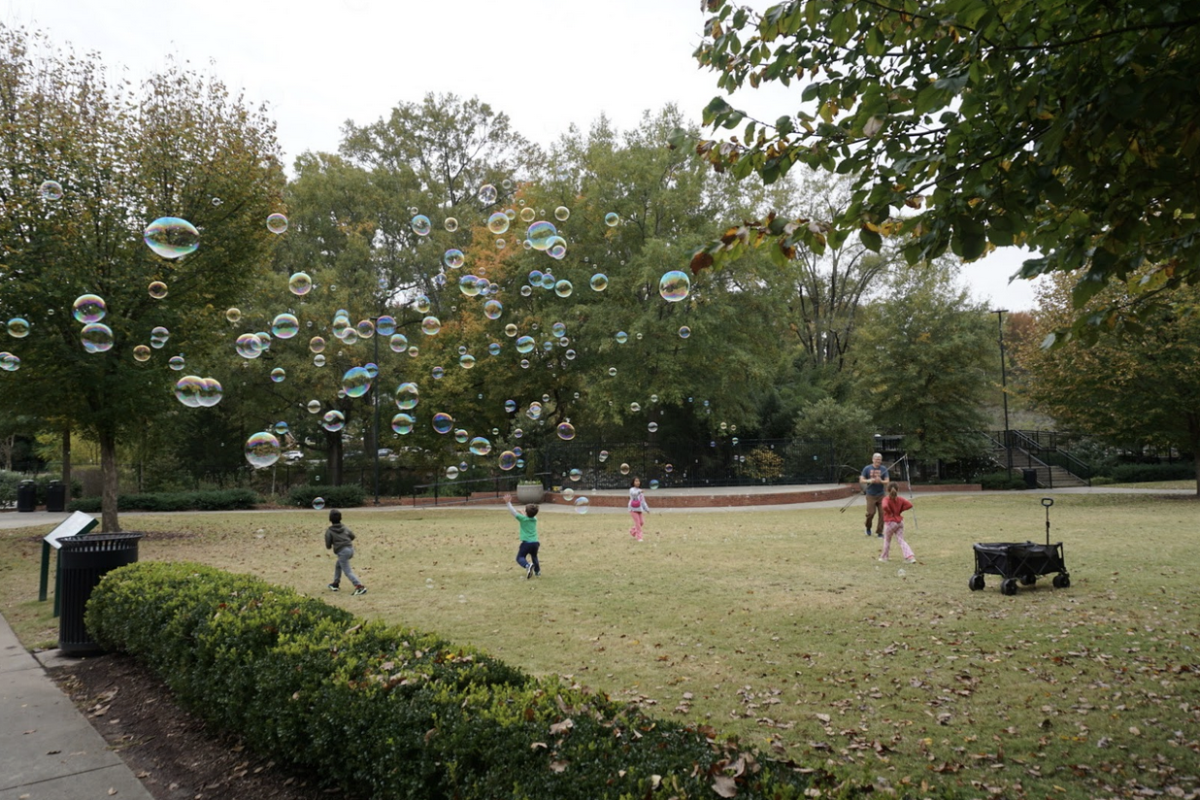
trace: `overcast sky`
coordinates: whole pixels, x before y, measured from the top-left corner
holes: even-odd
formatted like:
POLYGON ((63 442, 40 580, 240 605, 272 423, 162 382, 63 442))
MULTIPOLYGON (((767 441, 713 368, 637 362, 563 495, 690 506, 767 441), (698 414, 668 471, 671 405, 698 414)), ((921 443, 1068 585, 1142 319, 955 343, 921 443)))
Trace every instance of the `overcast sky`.
MULTIPOLYGON (((57 44, 69 43, 78 51, 97 51, 108 66, 137 81, 162 66, 169 55, 217 76, 233 89, 243 89, 252 103, 266 102, 278 124, 278 136, 288 162, 306 150, 335 151, 346 119, 362 125, 377 120, 400 102, 418 102, 429 92, 476 96, 509 116, 517 132, 546 145, 574 124, 584 129, 603 112, 621 129, 635 126, 643 111, 674 103, 695 121, 717 90, 714 73, 700 71, 691 55, 700 41, 704 18, 699 0, 608 0, 602 3, 559 0, 412 2, 401 0, 328 0, 321 4, 255 0, 0 0, 4 23, 46 31, 57 44)), ((1028 309, 1035 303, 1029 281, 1007 282, 1024 257, 1012 248, 964 268, 964 279, 976 298, 1010 310, 1028 309)), ((765 91, 744 91, 734 103, 769 120, 793 110, 800 90, 774 87, 765 91)))

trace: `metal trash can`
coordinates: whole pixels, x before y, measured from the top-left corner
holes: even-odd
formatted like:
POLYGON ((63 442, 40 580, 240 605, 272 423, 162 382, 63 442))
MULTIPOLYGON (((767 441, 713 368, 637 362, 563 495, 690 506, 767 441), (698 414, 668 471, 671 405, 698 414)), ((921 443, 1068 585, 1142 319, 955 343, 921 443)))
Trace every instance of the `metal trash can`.
POLYGON ((142 533, 117 533, 113 534, 84 534, 60 539, 59 559, 61 600, 59 646, 63 655, 80 656, 101 653, 101 648, 91 640, 84 623, 85 606, 93 590, 108 571, 138 561, 138 542, 142 537, 142 533))
POLYGON ((17 512, 34 512, 36 509, 36 486, 34 481, 28 480, 20 482, 17 488, 17 512))
POLYGON ((1023 469, 1022 471, 1026 489, 1034 489, 1038 488, 1037 469, 1023 469))
POLYGON ((66 497, 66 486, 58 481, 52 481, 47 487, 46 508, 46 512, 61 512, 65 511, 66 497))

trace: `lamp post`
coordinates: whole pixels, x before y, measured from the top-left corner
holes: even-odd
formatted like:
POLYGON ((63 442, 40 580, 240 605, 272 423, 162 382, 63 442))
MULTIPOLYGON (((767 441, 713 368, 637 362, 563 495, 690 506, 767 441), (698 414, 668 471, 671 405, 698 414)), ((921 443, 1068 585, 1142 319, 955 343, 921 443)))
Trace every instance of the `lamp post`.
POLYGON ((998 317, 998 324, 1002 387, 1002 393, 1004 420, 1004 444, 1006 452, 1006 459, 1008 478, 1012 479, 1012 458, 1009 423, 1006 382, 1006 363, 1003 330, 1003 315, 1008 311, 1004 309, 994 310, 998 317))

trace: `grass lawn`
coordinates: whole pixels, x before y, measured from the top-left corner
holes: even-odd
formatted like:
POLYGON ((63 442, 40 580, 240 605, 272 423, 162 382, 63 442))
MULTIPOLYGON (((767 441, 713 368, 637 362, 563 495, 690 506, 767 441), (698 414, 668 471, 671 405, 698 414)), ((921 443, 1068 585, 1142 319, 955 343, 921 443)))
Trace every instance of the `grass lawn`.
MULTIPOLYGON (((1045 541, 1045 512, 1034 494, 985 494, 921 498, 906 530, 920 563, 877 562, 881 540, 862 535, 860 508, 798 508, 786 511, 659 512, 648 517, 645 543, 631 541, 627 515, 594 511, 586 516, 548 506, 540 518, 543 577, 527 581, 515 563, 517 525, 503 508, 347 511, 345 521, 359 536, 355 567, 371 591, 362 597, 324 592, 334 564, 321 543, 325 514, 313 511, 123 516, 126 528, 183 534, 141 542, 141 559, 199 561, 300 588, 367 616, 439 632, 453 640, 473 644, 535 674, 562 676, 646 707, 650 713, 708 724, 804 766, 833 766, 848 777, 917 796, 941 788, 971 796, 1075 798, 1196 795, 1200 790, 1200 591, 1196 498, 1140 495, 1059 495, 1051 512, 1051 540, 1063 542, 1072 586, 1054 590, 1048 577, 1008 598, 993 575, 982 592, 968 591, 975 542, 1045 541)), ((0 608, 27 646, 52 644, 57 628, 45 603, 36 602, 41 529, 0 531, 0 608)))

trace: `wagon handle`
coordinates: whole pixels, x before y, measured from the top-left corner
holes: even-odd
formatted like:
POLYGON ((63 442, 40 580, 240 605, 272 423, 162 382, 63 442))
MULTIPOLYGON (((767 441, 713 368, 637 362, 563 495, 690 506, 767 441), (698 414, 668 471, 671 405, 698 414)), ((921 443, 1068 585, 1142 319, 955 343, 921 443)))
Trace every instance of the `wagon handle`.
POLYGON ((1048 547, 1050 543, 1050 526, 1049 509, 1054 503, 1054 499, 1049 497, 1045 497, 1041 499, 1041 503, 1046 510, 1046 543, 1048 547))

